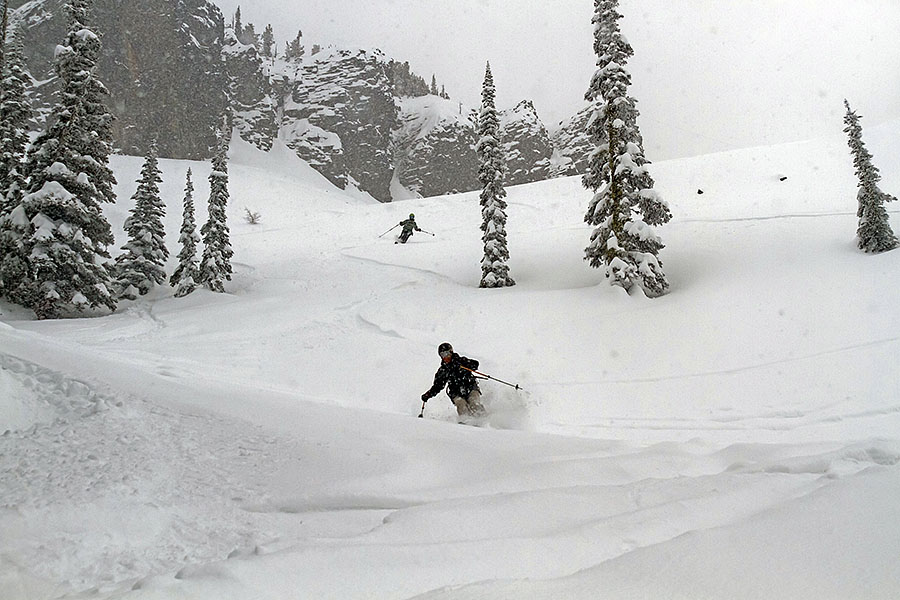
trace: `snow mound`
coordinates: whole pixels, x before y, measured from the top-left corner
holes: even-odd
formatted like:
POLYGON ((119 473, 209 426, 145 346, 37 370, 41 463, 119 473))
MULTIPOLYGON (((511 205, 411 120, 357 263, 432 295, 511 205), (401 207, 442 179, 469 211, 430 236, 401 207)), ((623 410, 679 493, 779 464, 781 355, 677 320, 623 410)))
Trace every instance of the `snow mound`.
POLYGON ((0 354, 0 433, 6 434, 35 428, 59 420, 68 420, 87 417, 108 408, 110 400, 98 394, 85 383, 67 378, 34 364, 6 354, 0 354))

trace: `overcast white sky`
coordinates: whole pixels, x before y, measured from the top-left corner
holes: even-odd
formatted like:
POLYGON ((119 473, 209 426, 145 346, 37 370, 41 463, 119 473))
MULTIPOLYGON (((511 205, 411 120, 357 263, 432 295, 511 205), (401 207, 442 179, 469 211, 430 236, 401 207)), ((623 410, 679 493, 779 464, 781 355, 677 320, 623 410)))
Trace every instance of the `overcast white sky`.
MULTIPOLYGON (((864 127, 900 116, 900 2, 894 0, 665 0, 621 0, 623 31, 636 51, 627 68, 634 78, 631 92, 637 99, 648 158, 657 160, 714 151, 803 139, 841 130, 845 96, 863 117, 864 127)), ((485 62, 490 60, 495 81, 498 108, 508 108, 522 99, 531 99, 548 127, 584 107, 583 95, 595 67, 592 49, 592 0, 214 0, 228 16, 240 5, 244 22, 253 22, 259 32, 270 22, 280 40, 291 38, 301 28, 308 47, 314 43, 377 47, 396 60, 408 60, 413 70, 429 81, 433 73, 453 98, 475 107, 479 102, 485 62)))

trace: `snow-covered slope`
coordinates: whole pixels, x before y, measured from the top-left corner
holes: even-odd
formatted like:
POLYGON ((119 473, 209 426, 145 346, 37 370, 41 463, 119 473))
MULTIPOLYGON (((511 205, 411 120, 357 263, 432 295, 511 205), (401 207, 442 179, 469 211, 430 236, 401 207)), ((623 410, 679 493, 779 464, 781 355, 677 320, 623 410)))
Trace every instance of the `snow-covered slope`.
MULTIPOLYGON (((900 366, 900 254, 864 255, 854 248, 856 183, 844 137, 653 164, 651 171, 675 218, 659 231, 668 248, 661 253, 673 292, 657 300, 626 296, 581 260, 591 230, 581 221, 589 196, 575 177, 508 188, 511 289, 479 290, 481 248, 477 192, 383 204, 342 193, 280 143, 266 156, 237 139, 232 146, 229 213, 236 274, 225 296, 201 291, 179 300, 165 287, 105 318, 36 322, 6 304, 0 324, 0 544, 0 589, 4 600, 40 598, 507 598, 753 598, 896 598, 900 593, 900 366), (417 420, 443 341, 481 362, 482 371, 522 387, 520 391, 489 380, 481 384, 492 415, 483 429, 457 425, 447 397, 433 398, 417 420), (424 230, 402 246, 383 233, 411 211, 424 230), (260 226, 242 220, 245 207, 262 215, 260 226)), ((206 164, 162 160, 169 247, 176 248, 184 172, 193 167, 199 223, 205 222, 206 164)), ((864 132, 887 192, 900 191, 900 122, 864 132)), ((107 212, 120 233, 142 160, 116 156, 119 204, 107 212)))

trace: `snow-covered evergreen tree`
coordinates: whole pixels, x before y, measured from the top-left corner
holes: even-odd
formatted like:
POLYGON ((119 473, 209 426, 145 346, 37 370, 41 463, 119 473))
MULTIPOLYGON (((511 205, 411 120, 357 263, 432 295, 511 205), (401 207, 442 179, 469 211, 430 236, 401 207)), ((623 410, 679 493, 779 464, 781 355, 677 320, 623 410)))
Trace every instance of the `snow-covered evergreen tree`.
POLYGON ((256 33, 254 23, 249 23, 243 27, 241 36, 237 37, 242 44, 258 47, 260 43, 260 36, 256 33))
POLYGON ((88 27, 88 15, 92 0, 67 0, 66 6, 70 19, 65 43, 56 48, 56 71, 61 84, 59 100, 48 119, 48 127, 35 141, 26 161, 25 172, 28 183, 22 206, 27 227, 24 238, 25 254, 28 258, 27 280, 16 289, 8 291, 9 298, 34 310, 38 318, 53 318, 72 311, 96 307, 115 308, 115 301, 110 291, 111 278, 103 259, 110 257, 107 248, 114 240, 110 226, 102 212, 102 203, 114 201, 114 178, 108 164, 111 136, 111 117, 102 100, 108 92, 95 74, 101 47, 100 38, 88 27))
POLYGON ((489 63, 487 63, 482 93, 482 104, 478 119, 478 140, 476 148, 480 163, 479 172, 479 180, 483 187, 480 197, 483 221, 481 227, 483 233, 484 255, 482 262, 482 278, 479 287, 486 288, 502 287, 515 285, 514 280, 509 276, 507 262, 509 257, 505 227, 507 219, 505 212, 507 205, 504 199, 506 194, 503 184, 505 173, 505 164, 503 148, 499 138, 499 119, 495 105, 495 88, 489 63))
POLYGON ((178 265, 170 279, 170 283, 175 289, 175 297, 181 297, 186 296, 196 289, 198 276, 198 267, 196 255, 200 238, 196 230, 193 196, 192 171, 188 169, 186 177, 185 193, 183 203, 183 220, 180 232, 179 242, 181 247, 178 257, 178 265))
POLYGON ((896 198, 880 190, 877 184, 881 179, 879 171, 872 163, 872 156, 867 150, 863 141, 859 115, 852 111, 849 102, 845 100, 846 113, 844 119, 845 127, 844 131, 849 135, 848 143, 850 147, 856 174, 859 180, 859 187, 857 196, 859 220, 857 234, 858 247, 865 252, 882 252, 898 247, 898 239, 894 234, 889 223, 889 217, 884 205, 886 201, 894 201, 896 198))
POLYGON ((29 82, 29 77, 25 70, 21 28, 14 25, 10 30, 5 45, 3 66, 0 70, 0 210, 0 214, 7 214, 20 203, 24 182, 22 165, 28 141, 27 125, 31 117, 31 108, 26 93, 29 82))
POLYGON ((233 20, 233 29, 236 37, 239 39, 241 38, 243 32, 243 28, 241 16, 241 10, 239 5, 234 13, 233 20))
POLYGON ((224 292, 224 282, 231 280, 232 267, 230 261, 233 255, 229 237, 229 229, 227 225, 226 210, 229 197, 228 186, 227 161, 228 139, 225 135, 220 133, 219 147, 212 161, 212 169, 209 177, 210 193, 208 204, 208 220, 201 230, 204 247, 201 263, 199 267, 199 283, 216 292, 224 292))
POLYGON ((5 49, 5 44, 8 38, 7 36, 8 22, 8 0, 0 0, 0 71, 2 71, 4 65, 6 48, 5 49))
POLYGON ((647 296, 654 297, 665 293, 669 286, 657 254, 664 246, 652 227, 667 222, 672 218, 668 206, 653 188, 654 182, 648 171, 637 121, 636 100, 627 93, 631 78, 624 65, 633 54, 633 49, 621 33, 618 22, 622 17, 618 10, 618 0, 594 0, 594 50, 597 57, 597 68, 584 98, 594 104, 594 113, 589 122, 587 132, 595 148, 590 157, 589 172, 583 176, 583 186, 594 191, 585 218, 586 223, 596 226, 584 256, 594 268, 604 266, 611 283, 629 290, 636 282, 647 296))
POLYGON ((261 48, 260 53, 267 58, 273 58, 275 49, 275 41, 273 29, 271 24, 267 24, 261 37, 261 48))
POLYGON ((23 161, 28 141, 27 123, 31 117, 31 108, 26 93, 28 78, 24 65, 21 29, 14 24, 8 31, 0 74, 0 295, 6 295, 6 289, 16 289, 24 282, 27 272, 27 265, 23 240, 29 224, 20 205, 25 185, 23 173, 23 161))
POLYGON ((165 264, 169 254, 165 244, 165 234, 163 220, 165 213, 165 205, 160 196, 158 184, 162 181, 158 164, 157 145, 153 143, 145 159, 137 189, 132 198, 134 204, 124 225, 129 239, 122 248, 124 252, 118 256, 115 263, 116 285, 119 298, 134 300, 139 295, 145 295, 156 285, 164 282, 166 277, 165 264))
POLYGON ((301 60, 305 53, 305 49, 302 42, 302 30, 299 30, 297 36, 291 41, 286 43, 284 58, 287 60, 301 60))

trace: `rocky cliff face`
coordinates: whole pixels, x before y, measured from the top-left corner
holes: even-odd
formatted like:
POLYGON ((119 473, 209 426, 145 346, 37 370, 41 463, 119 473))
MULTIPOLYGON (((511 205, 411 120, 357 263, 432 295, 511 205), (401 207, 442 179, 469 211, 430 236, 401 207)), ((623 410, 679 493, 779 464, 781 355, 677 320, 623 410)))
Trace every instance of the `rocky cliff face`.
POLYGON ((531 101, 523 100, 514 108, 500 113, 500 138, 506 152, 507 174, 504 185, 516 185, 550 178, 552 154, 554 149, 546 128, 540 119, 531 101))
MULTIPOLYGON (((475 113, 456 102, 420 91, 424 80, 409 72, 407 64, 388 60, 378 50, 330 49, 290 61, 263 59, 256 48, 238 41, 217 7, 205 0, 95 0, 92 28, 103 36, 103 54, 97 70, 111 93, 109 107, 117 118, 114 131, 116 149, 127 154, 144 155, 152 140, 157 138, 161 157, 201 159, 210 158, 216 131, 227 111, 239 136, 266 152, 279 138, 338 187, 356 186, 381 201, 391 201, 394 190, 406 188, 405 194, 428 196, 478 189, 475 113)), ((525 101, 501 114, 501 138, 507 153, 507 186, 582 172, 590 146, 583 133, 589 113, 583 111, 549 135, 530 101, 525 101)), ((53 102, 53 50, 64 38, 66 23, 62 0, 30 0, 16 11, 26 20, 26 50, 30 71, 38 82, 31 94, 39 110, 53 102)))
MULTIPOLYGON (((476 150, 476 112, 463 110, 458 103, 432 96, 422 98, 406 99, 402 102, 401 125, 395 135, 398 180, 406 188, 423 196, 475 190, 480 187, 477 176, 479 166, 476 150)), ((504 184, 515 185, 545 179, 550 176, 551 160, 554 150, 547 131, 530 101, 522 101, 515 108, 499 112, 501 142, 506 152, 507 175, 504 184)))
MULTIPOLYGON (((352 182, 375 198, 384 201, 391 200, 390 186, 394 168, 391 138, 398 121, 398 112, 383 55, 377 51, 332 50, 311 56, 294 74, 295 79, 290 83, 290 97, 284 106, 282 126, 285 143, 340 188, 352 182)), ((290 81, 290 73, 281 75, 290 81)))
POLYGON ((394 143, 397 160, 396 176, 398 183, 408 190, 423 197, 473 190, 478 188, 478 160, 475 148, 476 136, 473 114, 462 109, 455 102, 430 95, 418 98, 405 98, 401 102, 400 125, 395 132, 394 143))
MULTIPOLYGON (((226 78, 221 60, 224 20, 219 9, 205 0, 96 0, 90 25, 103 38, 103 50, 98 67, 100 78, 110 91, 109 106, 115 117, 114 132, 116 148, 125 153, 143 155, 152 139, 157 139, 162 157, 206 158, 214 144, 215 125, 226 107, 226 78)), ((53 78, 53 51, 64 38, 67 22, 62 0, 32 0, 18 9, 27 24, 25 39, 28 67, 38 81, 53 78)), ((51 103, 52 82, 34 89, 34 97, 39 106, 51 103)))
POLYGON ((560 123, 551 134, 551 141, 555 149, 555 153, 550 176, 564 176, 581 175, 587 172, 589 154, 595 148, 586 133, 587 124, 593 113, 593 107, 588 106, 569 119, 560 123))
POLYGON ((232 30, 227 29, 222 53, 229 84, 229 103, 233 120, 232 124, 242 138, 264 151, 270 150, 279 132, 279 124, 276 91, 266 65, 254 46, 241 44, 232 30))

